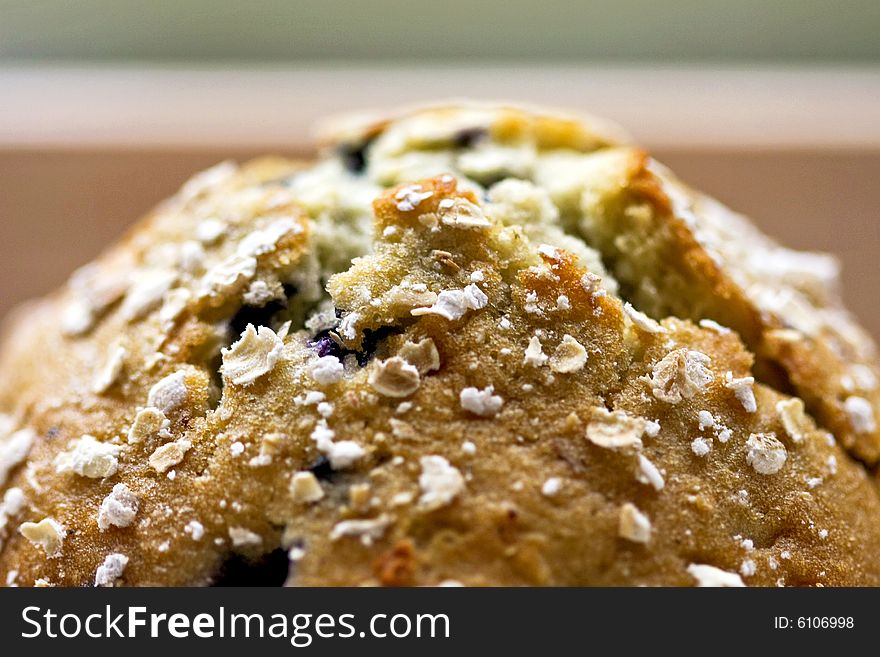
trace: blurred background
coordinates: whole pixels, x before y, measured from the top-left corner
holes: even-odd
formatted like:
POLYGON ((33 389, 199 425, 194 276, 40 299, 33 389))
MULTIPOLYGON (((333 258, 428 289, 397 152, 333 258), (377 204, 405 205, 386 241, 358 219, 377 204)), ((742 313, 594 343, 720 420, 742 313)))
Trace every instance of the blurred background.
POLYGON ((851 308, 876 336, 880 336, 880 304, 874 303, 878 286, 880 131, 880 1, 740 0, 606 0, 480 1, 343 0, 152 0, 148 3, 123 0, 0 0, 0 317, 19 300, 53 289, 195 171, 226 158, 241 159, 268 152, 309 157, 312 122, 335 112, 462 96, 535 102, 593 112, 618 121, 689 182, 753 217, 762 228, 792 247, 833 251, 843 260, 846 296, 851 308))

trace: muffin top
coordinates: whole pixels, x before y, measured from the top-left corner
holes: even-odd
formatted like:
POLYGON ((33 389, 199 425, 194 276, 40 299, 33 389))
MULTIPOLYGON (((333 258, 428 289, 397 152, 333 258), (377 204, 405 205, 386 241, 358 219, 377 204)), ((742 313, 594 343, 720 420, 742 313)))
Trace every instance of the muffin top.
POLYGON ((512 107, 461 104, 405 111, 391 118, 340 121, 324 133, 321 156, 311 163, 268 158, 239 166, 226 162, 197 175, 99 258, 75 273, 60 292, 20 308, 9 321, 0 357, 0 573, 9 585, 184 585, 245 582, 303 585, 880 585, 880 499, 871 471, 880 459, 878 368, 873 344, 840 304, 834 258, 784 249, 720 203, 692 191, 614 128, 598 120, 512 107))

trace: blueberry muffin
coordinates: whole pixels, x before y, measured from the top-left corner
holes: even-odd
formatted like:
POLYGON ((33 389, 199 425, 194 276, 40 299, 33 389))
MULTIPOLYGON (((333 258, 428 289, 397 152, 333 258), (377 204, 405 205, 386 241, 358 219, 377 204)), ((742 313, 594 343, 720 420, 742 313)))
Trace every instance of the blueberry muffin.
POLYGON ((347 120, 326 129, 315 162, 263 159, 240 166, 226 162, 196 176, 99 258, 76 272, 61 291, 18 309, 8 321, 0 358, 0 575, 8 586, 66 586, 283 584, 294 585, 578 585, 816 586, 880 584, 880 499, 873 472, 880 458, 878 367, 874 345, 840 304, 834 258, 784 249, 743 218, 682 184, 616 128, 594 119, 520 108, 474 104, 419 109, 390 118, 347 120))

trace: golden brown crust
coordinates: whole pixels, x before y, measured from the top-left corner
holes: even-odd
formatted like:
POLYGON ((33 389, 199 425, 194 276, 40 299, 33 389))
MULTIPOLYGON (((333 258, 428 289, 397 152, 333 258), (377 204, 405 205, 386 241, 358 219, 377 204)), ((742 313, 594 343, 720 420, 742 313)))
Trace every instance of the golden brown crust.
MULTIPOLYGON (((774 261, 785 276, 789 257, 802 255, 785 250, 760 234, 737 230, 742 219, 711 200, 689 190, 639 151, 622 151, 613 166, 620 166, 622 183, 593 190, 601 196, 602 212, 587 213, 587 232, 606 257, 623 288, 623 293, 655 318, 670 314, 695 320, 710 319, 736 331, 756 355, 759 378, 803 398, 820 425, 832 432, 855 457, 873 466, 880 458, 880 431, 875 422, 864 422, 847 409, 847 400, 855 396, 872 409, 880 408, 875 348, 847 314, 832 283, 812 281, 806 286, 783 280, 767 280, 762 269, 774 261), (850 373, 854 366, 867 373, 868 384, 858 384, 850 373), (752 249, 752 260, 764 259, 757 271, 744 255, 752 249), (620 243, 637 244, 636 248, 619 249, 620 243), (726 224, 727 234, 717 229, 726 224)), ((792 267, 791 274, 802 274, 792 267)))
MULTIPOLYGON (((279 160, 215 168, 198 176, 95 263, 77 273, 64 290, 19 312, 0 353, 0 464, 6 498, 0 510, 0 572, 9 584, 91 585, 108 555, 127 558, 122 572, 98 584, 202 584, 223 580, 225 563, 239 555, 256 562, 279 548, 290 553, 290 585, 686 585, 724 582, 754 585, 880 585, 880 501, 875 484, 830 434, 840 382, 817 381, 824 366, 851 372, 853 391, 873 413, 877 403, 866 391, 873 357, 824 325, 802 345, 791 339, 792 328, 757 304, 729 253, 714 253, 712 207, 682 212, 677 184, 641 153, 595 137, 595 129, 538 114, 442 109, 378 125, 353 166, 348 152, 305 167, 279 160), (585 235, 620 280, 622 299, 596 252, 584 242, 585 235), (806 399, 810 413, 782 387, 786 379, 806 399), (455 141, 464 127, 478 136, 455 141)), ((825 288, 782 276, 765 280, 776 290, 791 289, 824 310, 837 308, 825 288)), ((869 459, 872 440, 857 437, 852 452, 869 459)), ((748 243, 770 248, 749 232, 748 243)))

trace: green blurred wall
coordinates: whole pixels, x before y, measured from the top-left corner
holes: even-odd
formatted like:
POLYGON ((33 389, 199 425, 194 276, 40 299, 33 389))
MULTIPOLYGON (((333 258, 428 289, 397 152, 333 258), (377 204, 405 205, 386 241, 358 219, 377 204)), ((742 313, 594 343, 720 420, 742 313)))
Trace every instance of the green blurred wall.
POLYGON ((247 1, 169 0, 130 2, 123 0, 0 0, 0 58, 7 60, 41 60, 104 61, 135 60, 205 62, 232 60, 274 62, 341 60, 419 62, 433 60, 653 62, 880 63, 880 0, 844 0, 836 3, 811 0, 683 0, 676 2, 629 0, 519 2, 512 0, 454 0, 423 2, 400 0, 322 1, 268 0, 247 1))

